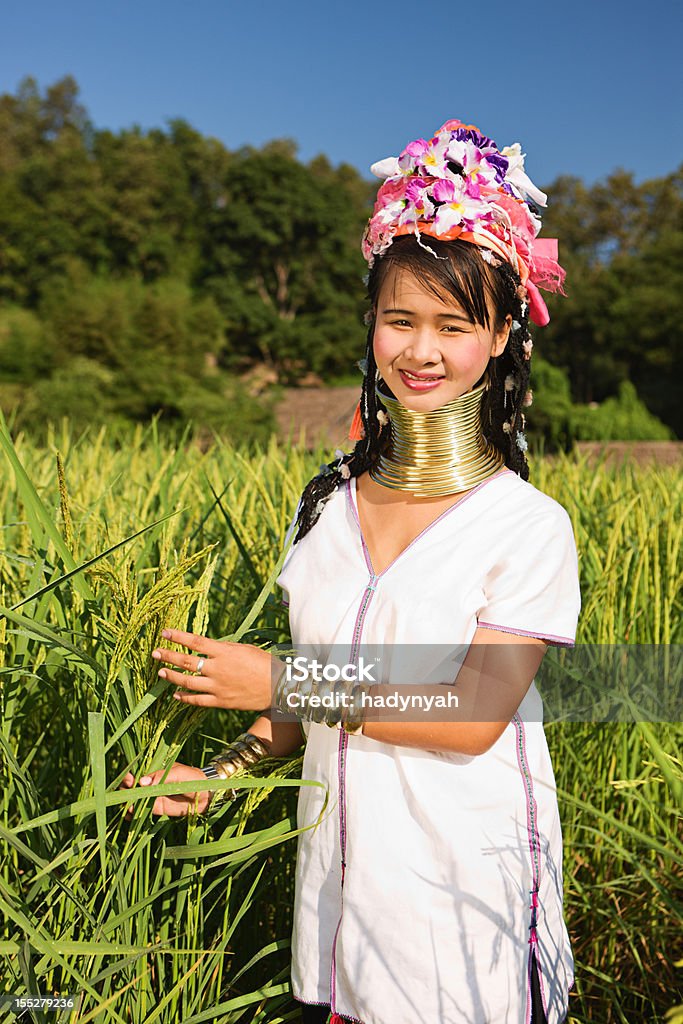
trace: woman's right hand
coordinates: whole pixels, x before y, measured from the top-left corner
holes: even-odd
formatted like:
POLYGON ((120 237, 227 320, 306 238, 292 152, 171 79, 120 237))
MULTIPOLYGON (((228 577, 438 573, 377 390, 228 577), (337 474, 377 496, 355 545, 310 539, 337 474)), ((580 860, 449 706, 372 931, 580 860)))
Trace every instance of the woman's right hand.
MULTIPOLYGON (((203 814, 207 811, 212 794, 209 790, 197 793, 187 792, 174 795, 159 796, 155 799, 152 809, 153 815, 185 816, 191 813, 203 814)), ((176 762, 165 775, 164 770, 159 770, 141 777, 138 786, 149 786, 162 783, 181 782, 195 780, 206 782, 206 776, 201 769, 176 762)), ((135 788, 135 779, 131 772, 123 778, 120 788, 135 788)), ((135 805, 130 805, 126 812, 126 820, 131 820, 135 805)))

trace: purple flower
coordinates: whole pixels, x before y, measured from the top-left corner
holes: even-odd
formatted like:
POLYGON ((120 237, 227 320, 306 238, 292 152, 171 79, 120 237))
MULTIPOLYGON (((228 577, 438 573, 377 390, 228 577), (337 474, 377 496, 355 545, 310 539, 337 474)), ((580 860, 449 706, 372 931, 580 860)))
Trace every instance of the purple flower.
POLYGON ((492 148, 497 149, 494 141, 478 132, 471 129, 457 128, 453 134, 454 137, 460 141, 471 141, 478 149, 483 149, 492 148))
POLYGON ((502 183, 508 170, 509 162, 507 158, 496 151, 490 151, 485 153, 485 158, 488 164, 495 168, 496 174, 496 180, 501 183, 502 183))

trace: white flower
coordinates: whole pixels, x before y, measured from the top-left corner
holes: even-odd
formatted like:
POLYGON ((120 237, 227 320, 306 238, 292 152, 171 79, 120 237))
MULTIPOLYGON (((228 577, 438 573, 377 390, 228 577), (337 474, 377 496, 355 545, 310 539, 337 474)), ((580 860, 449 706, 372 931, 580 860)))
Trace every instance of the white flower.
POLYGON ((357 362, 357 366, 360 371, 365 375, 367 372, 367 358, 363 358, 357 362))
POLYGON ((388 417, 386 413, 382 410, 378 410, 376 416, 377 414, 377 419, 382 426, 385 426, 388 422, 388 417))
POLYGON ((532 390, 527 390, 524 396, 522 403, 523 407, 528 407, 532 405, 533 399, 533 394, 532 390))
POLYGON ((321 514, 325 506, 325 499, 320 499, 316 505, 315 511, 318 516, 321 514))
POLYGON ((389 203, 385 206, 375 215, 377 222, 383 225, 393 225, 397 223, 406 206, 404 199, 399 199, 389 203))
POLYGON ((521 323, 513 319, 512 324, 512 330, 515 331, 519 330, 521 327, 521 323))
POLYGON ((340 468, 340 473, 342 478, 346 480, 350 478, 351 474, 349 466, 346 464, 342 464, 340 468))
POLYGON ((516 437, 516 442, 517 446, 520 450, 524 452, 528 450, 528 444, 526 438, 522 432, 518 431, 516 437))
POLYGON ((345 455, 345 452, 338 448, 339 449, 336 449, 334 453, 336 458, 339 459, 343 459, 345 455))
POLYGON ((397 176, 402 173, 400 169, 397 157, 388 157, 372 164, 370 168, 371 173, 376 177, 385 179, 397 176))
POLYGON ((427 148, 418 160, 428 174, 432 176, 447 179, 462 178, 457 172, 453 172, 448 165, 449 160, 464 166, 467 154, 467 147, 474 148, 469 144, 462 141, 451 139, 451 131, 444 131, 429 142, 427 148))
POLYGON ((512 429, 511 423, 508 421, 504 421, 502 426, 503 432, 507 433, 505 434, 510 434, 512 429))
POLYGON ((434 221, 436 229, 439 234, 445 234, 454 227, 459 225, 465 221, 477 221, 481 215, 481 200, 469 196, 465 191, 465 182, 461 177, 453 181, 452 197, 451 201, 444 201, 437 211, 434 221))
POLYGON ((541 207, 545 207, 547 203, 547 195, 535 186, 524 171, 524 163, 525 155, 521 151, 521 146, 518 142, 511 146, 505 147, 501 150, 502 155, 508 158, 509 163, 505 181, 512 186, 522 199, 530 198, 532 202, 541 207))
POLYGON ((504 383, 504 388, 506 392, 513 391, 516 387, 516 381, 515 377, 511 374, 506 376, 504 383))

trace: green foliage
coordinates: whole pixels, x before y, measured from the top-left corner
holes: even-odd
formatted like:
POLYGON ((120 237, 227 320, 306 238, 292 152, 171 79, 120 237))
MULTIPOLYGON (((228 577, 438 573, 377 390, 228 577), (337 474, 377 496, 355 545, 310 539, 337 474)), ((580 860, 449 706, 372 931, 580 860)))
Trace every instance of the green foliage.
POLYGON ((683 247, 683 166, 670 175, 636 185, 631 174, 619 170, 590 189, 576 178, 562 177, 547 188, 551 199, 544 220, 544 235, 559 237, 561 263, 567 268, 567 297, 549 297, 551 324, 543 330, 543 345, 550 359, 568 370, 574 401, 585 404, 616 395, 622 381, 630 380, 649 409, 680 436, 683 432, 683 410, 679 396, 683 365, 683 288, 681 282, 683 247))
POLYGON ((216 368, 217 355, 224 343, 223 320, 211 297, 196 297, 185 282, 165 278, 148 285, 134 279, 111 280, 92 276, 82 264, 71 262, 66 276, 53 278, 45 287, 40 305, 41 319, 29 311, 13 308, 0 315, 0 367, 6 368, 8 378, 26 385, 17 414, 17 423, 43 438, 48 424, 68 415, 77 429, 111 420, 146 420, 159 415, 164 423, 190 422, 219 432, 236 441, 241 438, 265 440, 274 428, 272 405, 274 394, 259 402, 252 400, 232 377, 216 368), (41 347, 46 329, 54 341, 51 350, 41 347), (55 362, 51 369, 39 361, 49 352, 55 362))
POLYGON ((572 427, 572 407, 569 380, 564 371, 538 356, 533 356, 530 382, 533 395, 533 403, 526 413, 529 437, 536 443, 542 438, 548 451, 568 450, 573 440, 572 427))
MULTIPOLYGON (((67 76, 41 92, 28 77, 13 95, 0 95, 0 400, 7 409, 17 395, 33 407, 36 430, 45 430, 39 397, 29 393, 54 371, 51 396, 65 376, 55 373, 79 357, 95 361, 115 374, 108 415, 142 421, 155 412, 180 421, 201 406, 185 378, 224 380, 214 393, 229 398, 235 377, 261 363, 289 386, 311 371, 328 380, 352 374, 364 348, 361 236, 375 188, 346 163, 333 167, 323 155, 302 164, 290 139, 232 152, 177 118, 164 129, 96 130, 79 102, 77 82, 67 76)), ((683 414, 678 392, 683 370, 683 286, 683 169, 663 178, 636 185, 630 175, 620 171, 590 188, 576 178, 561 177, 547 189, 552 200, 544 220, 544 235, 559 236, 562 262, 567 268, 567 296, 549 298, 552 321, 536 338, 548 362, 567 375, 571 400, 585 405, 617 396, 621 383, 630 379, 648 410, 681 435, 683 414)), ((558 399, 560 384, 543 366, 536 371, 536 406, 529 418, 550 448, 567 446, 572 435, 562 406, 554 422, 551 400, 541 394, 545 379, 558 399)), ((192 416, 211 427, 220 425, 219 402, 207 384, 206 413, 192 416)), ((590 421, 580 416, 582 436, 590 421)), ((256 412, 259 424, 269 416, 256 412)))
POLYGON ((40 425, 50 421, 56 422, 68 416, 77 430, 89 426, 99 426, 111 417, 115 402, 115 376, 112 371, 94 359, 83 356, 77 356, 68 363, 57 368, 53 375, 38 381, 30 390, 19 411, 18 422, 29 427, 34 434, 40 436, 40 425))
POLYGON ((12 306, 0 307, 0 378, 25 384, 30 384, 39 379, 51 368, 54 356, 46 341, 46 330, 44 322, 32 311, 12 306))
POLYGON ((542 443, 545 451, 569 450, 575 440, 667 440, 673 438, 673 432, 651 413, 638 396, 631 381, 623 381, 619 387, 618 396, 607 398, 604 402, 585 405, 572 403, 568 376, 565 371, 535 355, 532 365, 531 380, 534 401, 526 416, 529 422, 528 435, 537 446, 542 443))
POLYGON ((282 381, 294 383, 301 368, 330 372, 351 362, 362 345, 359 279, 364 265, 357 246, 367 208, 347 186, 348 168, 337 172, 319 161, 307 167, 297 162, 290 151, 272 143, 259 152, 247 148, 232 156, 230 173, 206 225, 204 256, 199 282, 215 299, 226 318, 230 343, 224 356, 234 364, 255 356, 279 369, 282 381))
POLYGON ((629 381, 623 381, 620 386, 618 396, 608 399, 595 407, 577 405, 573 407, 571 414, 571 428, 574 439, 581 440, 667 440, 673 438, 673 432, 648 411, 643 402, 639 399, 634 385, 629 381))

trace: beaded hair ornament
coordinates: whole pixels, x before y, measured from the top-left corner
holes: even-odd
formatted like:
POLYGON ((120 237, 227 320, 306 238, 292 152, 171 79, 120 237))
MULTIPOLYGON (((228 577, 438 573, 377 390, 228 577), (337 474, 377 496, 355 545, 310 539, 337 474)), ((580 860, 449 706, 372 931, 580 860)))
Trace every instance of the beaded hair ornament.
MULTIPOLYGON (((371 172, 384 181, 379 189, 373 212, 363 236, 362 252, 371 268, 376 257, 385 253, 397 236, 413 233, 421 246, 439 258, 423 239, 426 234, 448 242, 457 238, 479 246, 487 263, 495 263, 499 258, 508 262, 519 275, 530 318, 538 327, 549 323, 548 311, 538 288, 562 294, 565 272, 558 262, 557 239, 538 239, 541 226, 539 209, 546 206, 547 196, 531 182, 524 169, 524 157, 519 142, 499 150, 494 141, 482 134, 476 126, 449 119, 430 140, 418 139, 410 142, 398 157, 389 157, 372 165, 371 172)), ((359 404, 349 434, 350 439, 357 440, 363 436, 359 404)))

